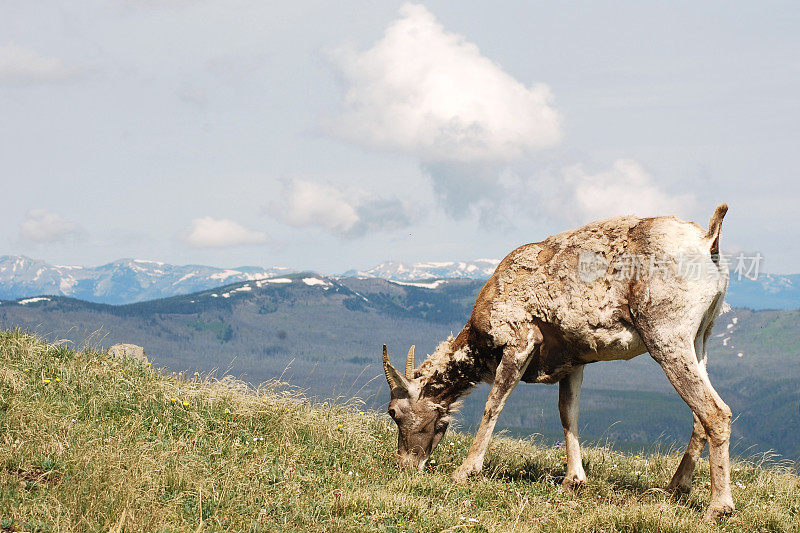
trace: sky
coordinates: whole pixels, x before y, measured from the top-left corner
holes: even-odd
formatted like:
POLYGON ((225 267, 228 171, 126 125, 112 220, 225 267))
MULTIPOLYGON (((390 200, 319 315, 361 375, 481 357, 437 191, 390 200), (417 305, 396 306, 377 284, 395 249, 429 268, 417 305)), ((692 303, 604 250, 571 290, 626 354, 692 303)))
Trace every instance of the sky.
POLYGON ((728 202, 721 248, 730 253, 761 253, 765 272, 800 273, 800 164, 800 7, 791 2, 490 2, 463 1, 411 3, 384 1, 296 2, 157 0, 38 2, 0 2, 0 182, 2 193, 0 254, 23 254, 57 264, 100 265, 125 256, 180 264, 284 266, 333 274, 386 261, 432 261, 501 258, 515 247, 594 220, 622 214, 679 216, 705 226, 716 204, 728 202))

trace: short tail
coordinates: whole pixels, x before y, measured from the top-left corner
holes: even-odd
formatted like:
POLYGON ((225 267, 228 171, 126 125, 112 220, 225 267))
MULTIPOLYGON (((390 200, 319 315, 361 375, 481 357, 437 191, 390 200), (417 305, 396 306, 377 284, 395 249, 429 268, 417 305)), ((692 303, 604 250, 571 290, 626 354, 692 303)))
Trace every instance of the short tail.
POLYGON ((719 241, 722 223, 724 217, 727 212, 728 208, 727 204, 723 203, 716 208, 709 222, 709 228, 705 238, 711 242, 710 250, 711 254, 719 254, 719 241))

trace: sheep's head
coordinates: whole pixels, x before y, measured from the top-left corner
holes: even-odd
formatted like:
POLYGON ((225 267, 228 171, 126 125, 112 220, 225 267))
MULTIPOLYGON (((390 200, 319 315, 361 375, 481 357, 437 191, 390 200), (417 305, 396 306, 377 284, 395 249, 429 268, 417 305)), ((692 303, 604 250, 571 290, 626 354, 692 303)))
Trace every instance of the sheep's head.
POLYGON ((447 407, 422 395, 423 387, 422 378, 414 378, 414 345, 408 352, 405 374, 401 373, 390 364, 387 347, 383 345, 383 366, 391 392, 388 413, 398 426, 398 443, 397 458, 399 467, 419 470, 423 469, 433 451, 445 433, 451 418, 447 407))

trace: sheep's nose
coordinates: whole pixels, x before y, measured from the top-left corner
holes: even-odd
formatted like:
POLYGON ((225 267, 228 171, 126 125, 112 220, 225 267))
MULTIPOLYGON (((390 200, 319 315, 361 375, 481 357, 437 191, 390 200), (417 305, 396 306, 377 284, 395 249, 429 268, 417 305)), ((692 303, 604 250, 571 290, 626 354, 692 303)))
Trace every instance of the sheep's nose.
POLYGON ((399 456, 398 461, 398 468, 405 470, 413 470, 422 471, 424 468, 426 462, 426 458, 412 454, 403 456, 399 456))

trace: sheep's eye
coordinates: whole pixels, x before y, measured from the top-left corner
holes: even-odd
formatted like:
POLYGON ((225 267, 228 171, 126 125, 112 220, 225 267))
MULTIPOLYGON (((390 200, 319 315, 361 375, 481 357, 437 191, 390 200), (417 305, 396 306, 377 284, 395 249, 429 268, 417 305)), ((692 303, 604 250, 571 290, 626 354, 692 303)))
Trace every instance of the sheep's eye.
POLYGON ((394 408, 389 408, 388 411, 389 416, 393 418, 394 419, 396 419, 396 412, 394 408))

